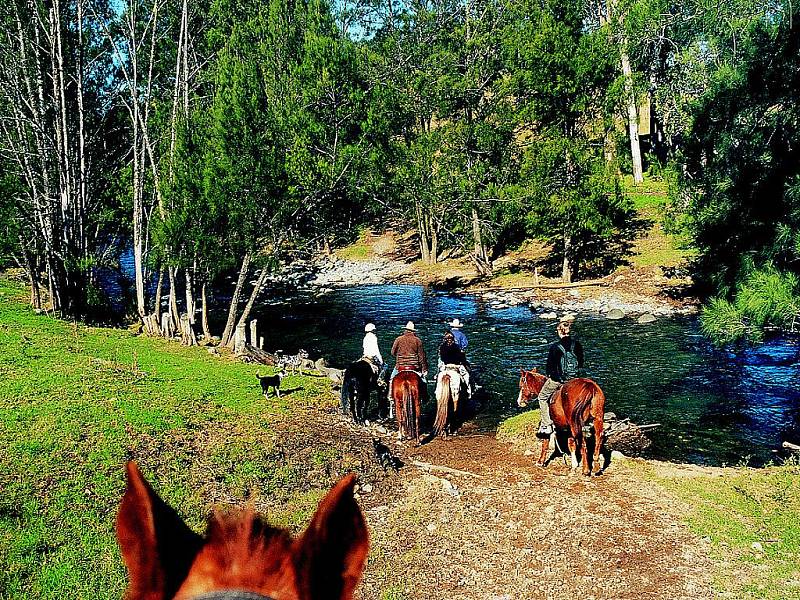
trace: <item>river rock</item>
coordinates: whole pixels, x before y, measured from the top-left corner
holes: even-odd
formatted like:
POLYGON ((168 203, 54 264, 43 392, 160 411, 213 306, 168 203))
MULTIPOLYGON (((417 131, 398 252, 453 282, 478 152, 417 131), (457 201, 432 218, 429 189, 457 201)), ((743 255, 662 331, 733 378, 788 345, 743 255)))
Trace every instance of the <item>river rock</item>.
POLYGON ((637 323, 641 324, 645 324, 650 323, 656 321, 656 317, 653 314, 649 313, 644 313, 646 314, 642 314, 637 320, 637 323))
POLYGON ((626 314, 622 310, 617 308, 613 308, 606 313, 605 318, 612 320, 618 320, 624 318, 626 314))
POLYGON ((547 313, 541 313, 539 318, 551 320, 557 318, 557 313, 553 312, 545 312, 547 313))

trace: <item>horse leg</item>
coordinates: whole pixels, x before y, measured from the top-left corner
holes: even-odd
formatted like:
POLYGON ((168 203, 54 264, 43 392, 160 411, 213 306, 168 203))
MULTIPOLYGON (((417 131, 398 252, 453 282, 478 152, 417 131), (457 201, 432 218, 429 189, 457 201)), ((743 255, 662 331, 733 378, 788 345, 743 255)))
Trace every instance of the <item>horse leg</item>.
POLYGON ((414 413, 414 434, 416 445, 419 446, 420 444, 420 424, 421 402, 418 394, 415 398, 413 394, 412 395, 411 402, 413 403, 414 413))
MULTIPOLYGON (((604 420, 596 418, 594 420, 595 445, 593 455, 592 471, 595 475, 599 475, 601 471, 600 462, 600 457, 604 439, 604 420)), ((605 461, 603 467, 605 469, 605 461)))
POLYGON ((587 444, 586 440, 583 436, 583 430, 577 434, 581 437, 578 438, 578 443, 580 447, 582 466, 582 473, 585 477, 590 475, 590 466, 588 461, 588 457, 587 444))
POLYGON ((540 457, 536 463, 536 466, 544 467, 546 463, 546 458, 549 448, 550 440, 549 436, 542 440, 540 457))
POLYGON ((397 422, 398 428, 397 439, 402 441, 403 427, 402 419, 403 411, 401 403, 403 401, 397 395, 393 394, 393 401, 391 404, 394 408, 394 412, 397 422))
POLYGON ((570 452, 571 458, 571 468, 573 472, 577 469, 578 465, 577 455, 576 453, 577 449, 576 434, 572 431, 568 440, 568 447, 570 452))

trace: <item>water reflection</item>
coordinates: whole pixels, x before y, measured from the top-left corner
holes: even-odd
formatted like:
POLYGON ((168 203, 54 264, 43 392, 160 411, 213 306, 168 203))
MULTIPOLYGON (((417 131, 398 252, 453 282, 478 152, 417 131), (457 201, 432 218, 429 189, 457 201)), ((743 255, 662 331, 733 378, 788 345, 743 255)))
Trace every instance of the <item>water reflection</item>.
MULTIPOLYGON (((772 459, 781 441, 800 429, 800 374, 797 363, 798 349, 796 342, 778 340, 736 354, 715 349, 699 333, 695 319, 676 317, 641 326, 630 319, 611 321, 593 315, 580 315, 575 331, 586 349, 588 374, 606 391, 609 409, 638 423, 662 423, 652 434, 654 457, 712 464, 763 464, 772 459)), ((391 343, 408 320, 413 320, 429 354, 434 355, 448 320, 459 316, 470 339, 469 356, 490 395, 490 404, 478 419, 482 427, 493 428, 499 420, 518 411, 515 405, 519 368, 545 367, 548 342, 555 340, 554 323, 540 318, 526 307, 498 309, 474 298, 431 292, 419 286, 385 285, 341 289, 320 298, 298 298, 281 305, 264 304, 255 311, 267 348, 294 351, 300 347, 326 357, 333 364, 343 365, 359 357, 364 323, 374 321, 383 355, 388 357, 391 343)))

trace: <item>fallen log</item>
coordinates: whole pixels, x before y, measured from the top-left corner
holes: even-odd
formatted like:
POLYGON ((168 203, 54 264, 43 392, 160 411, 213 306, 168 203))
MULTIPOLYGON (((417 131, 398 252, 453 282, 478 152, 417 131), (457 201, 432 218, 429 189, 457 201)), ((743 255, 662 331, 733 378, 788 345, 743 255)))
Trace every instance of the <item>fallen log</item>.
POLYGON ((798 445, 791 443, 787 441, 782 442, 782 447, 789 450, 796 452, 800 452, 800 445, 798 445))
POLYGON ((475 478, 483 478, 483 476, 470 472, 452 468, 420 461, 415 459, 411 462, 421 469, 427 471, 437 471, 451 474, 474 477, 475 478))
POLYGON ((627 456, 637 456, 641 454, 652 445, 652 441, 644 435, 643 430, 652 429, 661 424, 652 424, 639 426, 631 421, 627 418, 619 420, 613 413, 607 413, 604 424, 604 430, 606 438, 605 444, 608 449, 618 451, 627 456))
POLYGON ((250 344, 245 343, 239 354, 239 356, 248 358, 251 362, 255 362, 269 366, 277 366, 277 359, 276 355, 265 351, 250 344))
POLYGON ((474 288, 467 290, 472 293, 495 292, 519 292, 540 289, 563 289, 594 286, 608 286, 609 282, 602 279, 591 280, 568 283, 548 283, 536 284, 528 286, 514 287, 492 287, 474 288))

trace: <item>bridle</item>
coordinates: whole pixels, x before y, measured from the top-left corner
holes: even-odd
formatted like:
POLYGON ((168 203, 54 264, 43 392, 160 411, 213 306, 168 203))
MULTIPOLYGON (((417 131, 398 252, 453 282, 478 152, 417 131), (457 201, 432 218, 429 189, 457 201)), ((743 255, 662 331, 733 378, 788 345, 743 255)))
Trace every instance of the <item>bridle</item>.
POLYGON ((523 384, 522 389, 524 398, 526 398, 526 405, 530 397, 534 394, 533 390, 528 387, 528 375, 536 372, 534 371, 525 371, 524 368, 521 377, 523 384))

